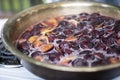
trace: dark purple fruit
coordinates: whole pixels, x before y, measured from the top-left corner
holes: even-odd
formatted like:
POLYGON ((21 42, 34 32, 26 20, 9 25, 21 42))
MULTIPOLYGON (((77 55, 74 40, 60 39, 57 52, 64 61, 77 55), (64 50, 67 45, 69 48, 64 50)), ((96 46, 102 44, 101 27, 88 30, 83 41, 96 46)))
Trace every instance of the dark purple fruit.
POLYGON ((78 58, 72 61, 72 66, 78 67, 83 66, 87 66, 88 64, 85 60, 78 58))
POLYGON ((95 58, 96 57, 92 54, 86 54, 84 57, 85 60, 94 60, 95 58))
POLYGON ((33 52, 31 55, 31 57, 39 56, 41 53, 40 51, 35 51, 37 52, 33 52))
POLYGON ((76 15, 63 15, 61 18, 60 16, 53 18, 55 17, 48 19, 44 20, 39 23, 34 25, 28 29, 25 30, 23 34, 19 37, 16 47, 22 52, 25 54, 30 56, 39 61, 42 61, 48 63, 57 64, 65 66, 76 66, 74 67, 86 66, 90 67, 94 66, 98 66, 116 63, 120 62, 120 57, 119 59, 120 53, 120 20, 107 16, 102 15, 98 13, 93 13, 89 14, 84 12, 76 15), (32 40, 30 44, 30 42, 28 38, 33 36, 37 36, 36 40, 32 40), (39 31, 43 30, 42 33, 39 31), (37 45, 35 47, 35 44, 39 44, 37 45), (47 25, 45 24, 46 22, 47 24, 47 25))
POLYGON ((56 60, 60 60, 60 53, 59 53, 53 52, 55 53, 49 53, 47 54, 49 59, 49 60, 53 61, 56 60))
POLYGON ((79 54, 81 55, 82 54, 89 54, 93 52, 89 50, 85 50, 83 52, 82 50, 79 54))

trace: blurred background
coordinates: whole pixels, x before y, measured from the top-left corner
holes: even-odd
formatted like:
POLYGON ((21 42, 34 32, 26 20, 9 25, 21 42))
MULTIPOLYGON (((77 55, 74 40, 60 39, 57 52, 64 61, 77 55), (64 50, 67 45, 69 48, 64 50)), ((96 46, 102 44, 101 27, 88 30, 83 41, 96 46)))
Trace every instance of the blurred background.
MULTIPOLYGON (((40 4, 44 4, 49 3, 63 1, 73 1, 71 0, 0 0, 0 19, 7 18, 8 18, 23 10, 29 7, 40 4)), ((115 5, 120 6, 120 0, 83 0, 86 1, 93 1, 106 3, 115 5)), ((78 1, 80 0, 75 0, 78 1)))

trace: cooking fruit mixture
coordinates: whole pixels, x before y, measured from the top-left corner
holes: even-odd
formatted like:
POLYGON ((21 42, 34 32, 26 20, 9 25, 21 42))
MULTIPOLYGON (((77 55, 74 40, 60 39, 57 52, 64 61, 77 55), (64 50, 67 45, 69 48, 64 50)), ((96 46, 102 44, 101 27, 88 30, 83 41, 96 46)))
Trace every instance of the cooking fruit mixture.
POLYGON ((25 54, 34 59, 38 61, 48 63, 65 66, 75 66, 73 67, 87 66, 89 67, 103 65, 111 64, 120 62, 120 20, 110 17, 102 15, 98 13, 94 13, 90 14, 86 13, 82 13, 78 14, 72 15, 61 16, 49 18, 34 25, 25 30, 19 38, 17 42, 17 48, 25 54))

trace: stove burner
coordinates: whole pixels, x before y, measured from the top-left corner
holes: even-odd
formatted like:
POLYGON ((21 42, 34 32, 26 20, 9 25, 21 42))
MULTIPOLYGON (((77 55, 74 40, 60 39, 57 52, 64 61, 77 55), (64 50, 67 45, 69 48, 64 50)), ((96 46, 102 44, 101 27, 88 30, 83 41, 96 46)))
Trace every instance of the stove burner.
POLYGON ((20 65, 20 60, 9 51, 5 48, 2 42, 1 37, 0 40, 0 64, 7 65, 20 65))

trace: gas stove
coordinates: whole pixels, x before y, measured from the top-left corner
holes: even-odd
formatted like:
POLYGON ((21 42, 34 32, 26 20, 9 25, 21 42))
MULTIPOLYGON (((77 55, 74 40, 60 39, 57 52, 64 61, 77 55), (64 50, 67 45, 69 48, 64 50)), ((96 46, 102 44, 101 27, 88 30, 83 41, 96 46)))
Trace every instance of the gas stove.
MULTIPOLYGON (((26 70, 20 63, 20 60, 9 51, 5 48, 2 42, 1 37, 0 35, 0 80, 45 80, 41 78, 36 76, 28 71, 27 72, 27 68, 26 70)), ((0 19, 0 33, 2 28, 3 27, 5 22, 8 20, 6 19, 0 19)), ((111 80, 120 80, 120 76, 114 79, 111 80)))
MULTIPOLYGON (((36 76, 28 71, 20 64, 20 60, 9 51, 5 48, 2 42, 1 37, 0 35, 0 80, 43 80, 43 79, 36 76)), ((1 31, 1 30, 4 24, 7 20, 8 19, 0 19, 0 33, 1 31)))

